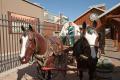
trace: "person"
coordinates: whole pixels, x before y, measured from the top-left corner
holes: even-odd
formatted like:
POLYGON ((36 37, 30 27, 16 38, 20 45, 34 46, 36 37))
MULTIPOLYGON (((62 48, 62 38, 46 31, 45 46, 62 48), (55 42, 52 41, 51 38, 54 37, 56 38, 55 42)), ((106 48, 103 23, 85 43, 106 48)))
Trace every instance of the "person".
POLYGON ((69 22, 69 26, 67 27, 69 38, 69 45, 72 47, 74 44, 75 39, 74 38, 75 32, 75 28, 72 24, 72 22, 69 22))

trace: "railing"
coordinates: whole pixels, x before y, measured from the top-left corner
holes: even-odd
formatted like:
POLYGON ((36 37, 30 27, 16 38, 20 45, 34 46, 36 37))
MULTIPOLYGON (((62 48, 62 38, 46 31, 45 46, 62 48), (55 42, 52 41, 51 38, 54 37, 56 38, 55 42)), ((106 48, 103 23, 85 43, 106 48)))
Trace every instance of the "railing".
MULTIPOLYGON (((38 28, 39 24, 38 26, 38 22, 35 22, 31 23, 30 20, 27 20, 27 21, 24 19, 19 19, 15 17, 10 17, 12 18, 8 17, 8 19, 6 15, 5 16, 1 15, 0 22, 0 73, 16 67, 21 65, 18 57, 20 52, 20 46, 19 42, 21 35, 22 31, 21 30, 21 25, 25 26, 27 29, 27 25, 31 24, 32 25, 36 27, 34 28, 38 28)), ((40 31, 37 29, 36 29, 36 30, 40 31)))
POLYGON ((7 20, 6 15, 4 18, 2 14, 2 19, 0 19, 0 72, 2 72, 17 66, 21 64, 20 63, 18 59, 18 55, 19 53, 18 48, 19 50, 18 46, 19 48, 18 41, 19 37, 20 39, 20 34, 13 34, 9 32, 10 28, 8 24, 10 21, 7 20))

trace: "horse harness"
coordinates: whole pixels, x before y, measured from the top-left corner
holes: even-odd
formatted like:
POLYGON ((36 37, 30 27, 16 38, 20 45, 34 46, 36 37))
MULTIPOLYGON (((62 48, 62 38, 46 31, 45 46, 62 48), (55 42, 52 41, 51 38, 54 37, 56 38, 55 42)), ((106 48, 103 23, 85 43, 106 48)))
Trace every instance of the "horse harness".
POLYGON ((49 39, 47 43, 48 45, 47 44, 47 49, 45 53, 46 54, 40 55, 39 56, 40 51, 39 47, 40 49, 40 45, 37 44, 37 38, 33 39, 35 40, 35 44, 36 46, 33 53, 32 58, 33 63, 35 59, 35 63, 37 61, 39 65, 44 66, 46 66, 46 64, 48 60, 49 57, 53 55, 53 56, 57 55, 54 53, 60 53, 61 55, 61 51, 59 51, 53 48, 56 48, 56 45, 54 45, 58 43, 54 43, 56 42, 52 40, 54 39, 49 39), (55 50, 56 50, 56 51, 55 52, 55 50))

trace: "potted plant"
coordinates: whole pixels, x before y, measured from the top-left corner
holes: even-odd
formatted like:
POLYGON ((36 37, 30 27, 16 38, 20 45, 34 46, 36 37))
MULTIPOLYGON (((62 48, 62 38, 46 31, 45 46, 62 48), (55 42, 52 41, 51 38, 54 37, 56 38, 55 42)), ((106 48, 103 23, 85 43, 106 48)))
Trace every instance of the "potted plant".
POLYGON ((96 69, 96 75, 98 79, 104 79, 102 80, 106 79, 111 80, 112 78, 112 73, 114 69, 114 65, 113 65, 111 60, 108 58, 100 58, 98 61, 96 69))

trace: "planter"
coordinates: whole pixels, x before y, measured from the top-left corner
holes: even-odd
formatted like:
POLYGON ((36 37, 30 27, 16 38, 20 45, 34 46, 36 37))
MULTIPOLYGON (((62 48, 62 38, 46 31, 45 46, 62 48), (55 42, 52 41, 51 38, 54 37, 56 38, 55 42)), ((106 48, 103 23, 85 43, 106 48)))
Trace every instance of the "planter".
POLYGON ((96 76, 98 79, 99 80, 99 79, 102 80, 112 80, 112 73, 114 69, 114 65, 112 63, 110 59, 103 58, 99 60, 97 64, 96 72, 96 76))
POLYGON ((102 69, 97 68, 96 71, 96 75, 98 79, 103 80, 112 80, 112 72, 114 71, 110 70, 102 69))

